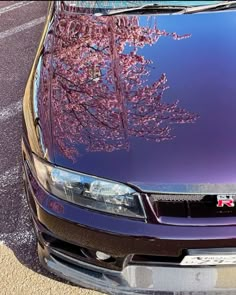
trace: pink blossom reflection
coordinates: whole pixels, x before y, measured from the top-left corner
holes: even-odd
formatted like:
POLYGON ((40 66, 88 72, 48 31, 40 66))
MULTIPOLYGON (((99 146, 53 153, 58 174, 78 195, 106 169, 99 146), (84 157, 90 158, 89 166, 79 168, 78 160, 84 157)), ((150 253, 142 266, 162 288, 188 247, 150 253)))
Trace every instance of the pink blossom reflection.
POLYGON ((157 28, 157 17, 149 17, 147 26, 140 26, 138 16, 126 17, 122 16, 98 17, 91 15, 76 15, 60 14, 57 19, 55 25, 55 35, 52 64, 53 71, 52 78, 52 95, 51 93, 53 116, 53 130, 57 146, 65 156, 73 160, 78 156, 78 144, 83 144, 87 151, 94 152, 105 151, 110 152, 123 149, 129 149, 131 143, 130 139, 136 137, 158 142, 175 138, 171 127, 176 124, 194 123, 198 116, 180 107, 178 99, 172 103, 166 103, 163 98, 163 94, 168 87, 166 73, 161 74, 154 82, 149 83, 152 69, 152 61, 139 53, 141 47, 154 45, 162 37, 168 37, 178 40, 189 38, 189 34, 181 36, 175 33, 169 33, 157 28))

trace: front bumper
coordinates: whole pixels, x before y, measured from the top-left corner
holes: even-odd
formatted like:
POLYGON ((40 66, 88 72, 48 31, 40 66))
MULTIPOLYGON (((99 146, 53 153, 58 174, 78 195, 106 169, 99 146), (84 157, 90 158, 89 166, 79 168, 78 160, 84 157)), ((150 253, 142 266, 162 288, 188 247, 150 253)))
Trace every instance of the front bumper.
POLYGON ((52 272, 63 278, 81 286, 112 294, 120 295, 131 294, 159 294, 163 295, 186 294, 235 294, 235 287, 236 267, 209 267, 205 268, 199 267, 194 268, 182 267, 176 267, 146 266, 142 265, 136 266, 127 266, 122 272, 108 270, 90 265, 77 260, 72 262, 71 258, 47 247, 42 247, 39 243, 38 248, 39 257, 42 265, 52 272))
POLYGON ((40 260, 43 266, 59 276, 84 287, 94 289, 111 294, 186 294, 180 292, 210 292, 215 291, 227 294, 235 294, 236 286, 236 267, 221 266, 217 267, 185 267, 178 265, 186 249, 206 248, 236 247, 236 226, 196 227, 172 226, 157 224, 152 224, 101 214, 81 208, 75 205, 61 200, 47 193, 38 183, 27 166, 24 164, 26 192, 32 215, 38 239, 38 249, 40 260), (109 254, 115 259, 111 262, 99 261, 91 255, 83 256, 84 249, 92 252, 101 251, 109 254), (143 257, 138 261, 132 258, 136 256, 143 257), (165 258, 159 261, 160 256, 165 258))

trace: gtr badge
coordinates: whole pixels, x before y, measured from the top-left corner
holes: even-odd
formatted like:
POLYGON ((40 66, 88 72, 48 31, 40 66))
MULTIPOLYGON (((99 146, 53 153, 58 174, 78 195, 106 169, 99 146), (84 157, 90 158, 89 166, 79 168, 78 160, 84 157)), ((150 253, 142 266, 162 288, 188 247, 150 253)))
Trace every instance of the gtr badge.
POLYGON ((233 195, 217 195, 217 205, 215 206, 220 207, 224 207, 226 205, 228 207, 234 207, 235 205, 233 195))

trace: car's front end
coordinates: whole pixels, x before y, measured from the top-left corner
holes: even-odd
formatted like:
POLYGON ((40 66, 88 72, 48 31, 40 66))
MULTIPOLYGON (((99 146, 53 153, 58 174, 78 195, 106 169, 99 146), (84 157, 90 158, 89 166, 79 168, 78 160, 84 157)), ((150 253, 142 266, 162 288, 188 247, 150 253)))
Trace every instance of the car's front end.
POLYGON ((236 225, 201 226, 197 225, 193 226, 185 225, 180 226, 163 224, 158 221, 157 215, 152 211, 153 207, 148 203, 149 194, 139 193, 146 202, 145 209, 149 214, 149 219, 138 220, 104 214, 78 207, 77 205, 61 200, 47 192, 42 188, 26 163, 25 162, 26 176, 26 190, 37 235, 40 261, 46 268, 70 281, 88 288, 92 288, 114 294, 150 294, 154 291, 170 292, 166 294, 188 291, 194 292, 205 291, 216 291, 231 290, 235 288, 234 280, 236 272, 235 266, 203 266, 181 265, 181 261, 195 249, 205 249, 204 254, 208 256, 214 254, 213 249, 219 254, 231 254, 235 251, 236 235, 236 225))
POLYGON ((50 5, 44 32, 28 82, 23 103, 23 126, 24 132, 22 142, 24 179, 26 193, 37 237, 40 261, 46 268, 64 278, 82 286, 114 294, 153 294, 158 291, 176 294, 187 292, 235 290, 236 258, 236 171, 235 101, 236 91, 234 84, 236 64, 235 52, 236 48, 235 27, 235 11, 198 14, 162 15, 123 15, 101 14, 99 10, 93 15, 84 8, 78 12, 75 3, 71 12, 63 1, 63 5, 50 5))

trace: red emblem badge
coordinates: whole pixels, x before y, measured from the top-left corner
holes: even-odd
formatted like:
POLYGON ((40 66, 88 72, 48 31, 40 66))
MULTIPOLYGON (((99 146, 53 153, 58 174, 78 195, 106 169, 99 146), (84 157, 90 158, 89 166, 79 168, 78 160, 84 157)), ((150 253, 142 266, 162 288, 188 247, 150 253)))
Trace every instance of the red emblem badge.
POLYGON ((235 206, 234 201, 234 199, 232 195, 217 195, 217 205, 215 206, 219 207, 223 207, 225 206, 229 207, 233 207, 235 206))

